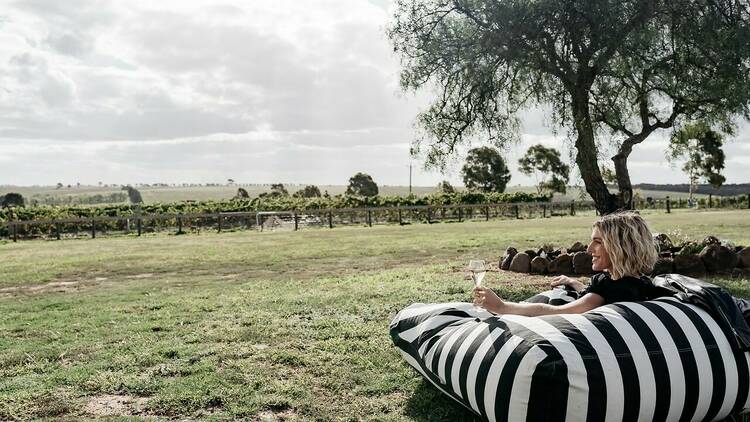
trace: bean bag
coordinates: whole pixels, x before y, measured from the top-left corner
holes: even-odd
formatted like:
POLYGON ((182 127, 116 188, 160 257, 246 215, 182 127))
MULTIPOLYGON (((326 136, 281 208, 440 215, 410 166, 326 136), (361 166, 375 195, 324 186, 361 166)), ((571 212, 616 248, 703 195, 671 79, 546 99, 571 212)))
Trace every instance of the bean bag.
MULTIPOLYGON (((733 350, 725 334, 711 316, 702 309, 670 297, 644 302, 623 302, 604 306, 583 314, 530 317, 511 315, 496 316, 469 303, 414 304, 398 312, 389 327, 393 342, 408 363, 440 390, 487 421, 712 421, 748 411, 750 354, 733 350)), ((529 299, 536 302, 563 303, 573 299, 576 294, 554 289, 529 299)))

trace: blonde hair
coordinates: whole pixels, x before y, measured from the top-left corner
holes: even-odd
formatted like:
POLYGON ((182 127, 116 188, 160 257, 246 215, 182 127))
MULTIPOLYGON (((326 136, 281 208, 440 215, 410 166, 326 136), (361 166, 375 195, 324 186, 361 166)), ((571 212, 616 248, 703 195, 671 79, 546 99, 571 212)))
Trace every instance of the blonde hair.
POLYGON ((604 247, 608 253, 612 266, 610 273, 613 279, 619 279, 626 276, 640 277, 642 275, 651 273, 658 258, 656 246, 650 229, 640 214, 634 211, 622 211, 602 216, 592 225, 600 230, 604 247))

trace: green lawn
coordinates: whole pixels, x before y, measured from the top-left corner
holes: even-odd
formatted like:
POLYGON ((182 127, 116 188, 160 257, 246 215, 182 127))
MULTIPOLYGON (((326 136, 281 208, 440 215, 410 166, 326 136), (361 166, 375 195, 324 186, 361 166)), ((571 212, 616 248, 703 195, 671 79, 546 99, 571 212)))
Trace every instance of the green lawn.
MULTIPOLYGON (((592 216, 546 219, 401 226, 356 227, 269 233, 247 232, 174 236, 165 235, 60 241, 0 243, 0 420, 57 419, 78 420, 110 415, 136 419, 226 420, 237 419, 284 420, 470 420, 470 414, 422 382, 391 346, 387 324, 398 310, 413 302, 470 300, 470 284, 463 280, 461 268, 470 257, 497 261, 506 246, 529 247, 550 243, 563 246, 588 239, 592 216)), ((682 230, 679 236, 697 239, 711 233, 739 244, 750 244, 750 211, 657 213, 647 215, 655 231, 682 230)), ((492 271, 486 281, 509 299, 519 299, 543 288, 548 279, 492 271)), ((739 295, 750 296, 747 279, 715 279, 739 295)))

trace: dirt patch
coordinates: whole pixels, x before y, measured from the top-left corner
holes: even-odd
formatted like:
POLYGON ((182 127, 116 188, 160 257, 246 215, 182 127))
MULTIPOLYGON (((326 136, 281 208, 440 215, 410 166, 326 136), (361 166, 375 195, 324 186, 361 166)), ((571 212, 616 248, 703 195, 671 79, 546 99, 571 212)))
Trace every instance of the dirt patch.
POLYGON ((274 409, 263 411, 257 414, 258 419, 257 420, 261 422, 267 422, 284 421, 296 416, 296 412, 290 408, 282 408, 278 409, 274 409))
POLYGON ((139 414, 143 412, 148 401, 148 398, 138 398, 125 395, 104 395, 90 398, 83 408, 86 413, 97 416, 129 416, 139 414))
POLYGON ((101 280, 96 279, 94 280, 85 280, 57 281, 35 285, 17 286, 0 288, 0 297, 8 297, 20 294, 35 294, 53 292, 58 292, 65 293, 73 291, 77 291, 84 287, 88 287, 100 284, 101 280))

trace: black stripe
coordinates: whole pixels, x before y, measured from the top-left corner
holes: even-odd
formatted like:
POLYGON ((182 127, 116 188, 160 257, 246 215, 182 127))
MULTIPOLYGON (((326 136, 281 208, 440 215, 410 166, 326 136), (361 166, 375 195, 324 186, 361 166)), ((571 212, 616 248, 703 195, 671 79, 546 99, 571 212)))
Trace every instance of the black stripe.
MULTIPOLYGON (((720 410, 726 391, 726 374, 720 350, 711 331, 699 315, 695 311, 684 304, 672 301, 661 301, 684 312, 695 326, 699 333, 703 342, 706 346, 713 376, 713 386, 711 399, 708 411, 704 420, 713 420, 720 410)), ((719 335, 724 335, 722 331, 719 335)))
MULTIPOLYGON (((503 331, 494 342, 483 358, 478 370, 475 388, 475 395, 477 406, 482 417, 486 419, 487 415, 485 411, 485 406, 484 397, 485 389, 490 367, 500 349, 514 336, 504 329, 503 331)), ((498 390, 501 394, 510 395, 510 391, 505 392, 498 390)), ((502 328, 497 327, 492 330, 502 330, 502 328)))
POLYGON ((637 421, 639 415, 640 401, 640 385, 635 364, 627 344, 616 328, 603 316, 595 313, 589 313, 584 315, 601 333, 614 352, 620 370, 623 383, 623 398, 624 404, 623 417, 622 421, 637 421))
POLYGON ((641 302, 643 306, 656 315, 659 320, 664 324, 678 349, 682 365, 685 383, 685 400, 679 421, 690 421, 695 413, 697 407, 699 392, 699 378, 696 359, 686 335, 678 323, 670 313, 655 303, 641 302))
POLYGON ((607 399, 608 400, 604 371, 595 349, 591 344, 583 333, 579 329, 562 317, 555 316, 553 317, 545 317, 545 320, 551 323, 567 337, 577 350, 582 359, 587 372, 588 394, 587 420, 594 422, 604 420, 606 415, 607 399))
MULTIPOLYGON (((486 335, 481 335, 476 337, 467 350, 464 358, 460 365, 459 376, 461 392, 461 395, 468 398, 467 387, 468 370, 474 355, 479 347, 486 337, 486 335)), ((492 329, 489 327, 485 327, 486 330, 492 329)), ((468 400, 467 403, 468 406, 468 400)))
MULTIPOLYGON (((449 353, 451 350, 446 350, 445 345, 449 340, 449 335, 442 344, 437 344, 434 346, 436 349, 433 356, 431 366, 431 371, 437 375, 439 367, 439 362, 440 358, 443 353, 449 353)), ((484 324, 477 324, 463 332, 459 338, 463 340, 472 332, 477 329, 482 330, 487 330, 487 326, 484 324)), ((486 334, 480 333, 475 339, 474 341, 481 340, 486 336, 486 334)))
MULTIPOLYGON (((515 381, 518 368, 522 359, 535 345, 523 340, 510 355, 507 360, 501 371, 495 401, 495 414, 497 422, 508 422, 508 416, 510 405, 510 400, 512 388, 515 381)), ((538 397, 533 389, 533 382, 529 402, 533 404, 534 397, 538 397)), ((533 411, 534 406, 530 406, 529 412, 533 411)), ((546 392, 544 398, 546 401, 546 392)), ((527 420, 533 420, 528 417, 527 420)))
POLYGON ((612 309, 619 313, 631 324, 643 343, 649 356, 655 381, 656 393, 653 421, 666 421, 670 406, 671 388, 668 366, 662 349, 657 339, 651 330, 638 314, 626 307, 619 305, 613 305, 612 309))
POLYGON ((736 401, 732 411, 732 415, 738 414, 743 410, 749 394, 750 392, 750 375, 748 372, 748 366, 745 353, 735 347, 732 347, 734 358, 737 364, 738 378, 738 391, 736 401))
POLYGON ((545 352, 548 356, 538 366, 532 377, 530 403, 537 403, 533 406, 528 406, 527 421, 533 421, 542 420, 552 422, 565 420, 567 405, 569 385, 567 373, 567 366, 560 352, 545 338, 524 326, 512 321, 506 321, 509 330, 512 334, 525 339, 545 352))
MULTIPOLYGON (((445 372, 446 381, 445 385, 452 389, 452 369, 458 350, 464 342, 467 337, 475 330, 477 326, 465 330, 459 337, 449 350, 447 351, 448 355, 446 359, 445 372)), ((493 324, 489 324, 487 320, 488 324, 484 324, 488 330, 492 330, 493 324)), ((468 353, 464 355, 464 359, 467 359, 468 353)), ((459 375, 459 386, 461 383, 461 379, 459 375)))

